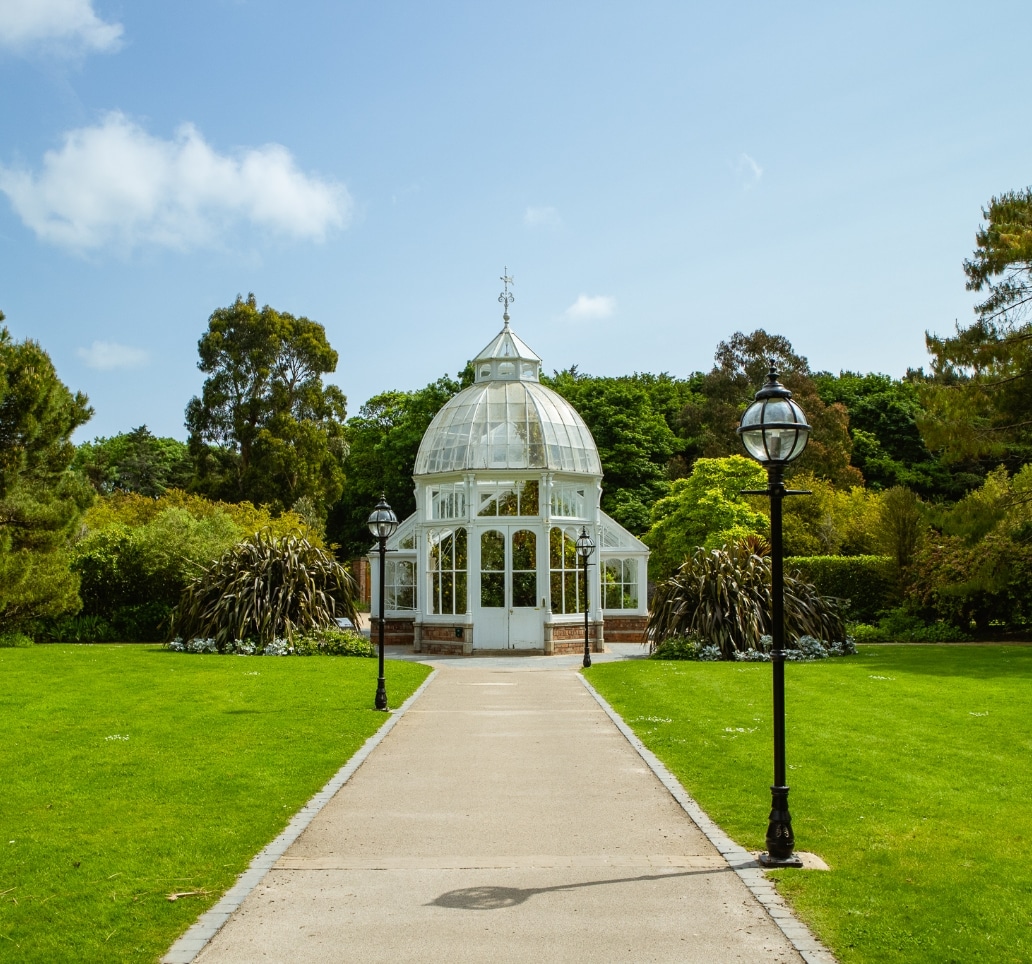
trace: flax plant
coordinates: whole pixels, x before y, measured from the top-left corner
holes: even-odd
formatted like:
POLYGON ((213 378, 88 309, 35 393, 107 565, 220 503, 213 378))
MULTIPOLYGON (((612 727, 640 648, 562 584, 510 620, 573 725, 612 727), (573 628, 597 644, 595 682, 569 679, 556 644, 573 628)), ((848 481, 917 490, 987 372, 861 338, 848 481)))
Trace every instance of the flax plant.
POLYGON ((351 574, 326 551, 314 546, 298 532, 279 536, 264 530, 231 548, 187 587, 173 616, 172 635, 187 640, 198 638, 212 639, 220 653, 235 640, 255 640, 264 647, 280 637, 292 642, 295 633, 334 625, 337 618, 343 616, 357 624, 356 586, 351 574))
MULTIPOLYGON (((714 550, 699 548, 657 589, 645 635, 652 649, 665 639, 676 636, 694 637, 704 645, 718 646, 724 658, 733 659, 735 653, 764 648, 761 638, 771 635, 771 561, 767 544, 761 539, 751 537, 714 550)), ((792 574, 785 574, 784 582, 785 639, 790 643, 806 635, 829 643, 844 641, 847 634, 842 616, 844 601, 821 596, 814 587, 792 574)))

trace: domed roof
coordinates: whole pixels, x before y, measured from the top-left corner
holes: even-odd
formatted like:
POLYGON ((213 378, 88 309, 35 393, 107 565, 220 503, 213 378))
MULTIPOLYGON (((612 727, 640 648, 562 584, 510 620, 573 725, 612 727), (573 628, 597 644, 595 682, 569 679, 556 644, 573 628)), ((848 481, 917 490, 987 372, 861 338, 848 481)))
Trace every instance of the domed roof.
POLYGON ((509 328, 507 319, 503 330, 474 358, 475 383, 450 399, 434 418, 421 441, 414 468, 415 476, 457 471, 487 469, 516 470, 538 469, 601 476, 601 467, 596 445, 584 421, 565 399, 539 382, 540 360, 509 328))

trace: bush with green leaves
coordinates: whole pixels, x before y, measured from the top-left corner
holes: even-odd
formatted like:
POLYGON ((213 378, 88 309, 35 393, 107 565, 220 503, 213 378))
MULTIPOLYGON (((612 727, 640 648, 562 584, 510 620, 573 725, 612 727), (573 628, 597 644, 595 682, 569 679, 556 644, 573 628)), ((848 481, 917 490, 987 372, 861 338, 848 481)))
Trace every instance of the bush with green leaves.
MULTIPOLYGON (((171 614, 187 584, 237 542, 265 527, 282 534, 300 529, 313 545, 322 546, 321 537, 292 512, 273 519, 268 509, 250 505, 219 503, 177 490, 170 490, 155 500, 135 493, 118 493, 97 499, 84 517, 84 533, 72 549, 72 569, 79 577, 84 616, 97 617, 96 623, 82 622, 76 630, 107 626, 111 631, 83 641, 157 642, 167 639, 171 614)), ((62 628, 43 623, 39 628, 44 636, 60 635, 62 628)))
POLYGON ((649 658, 661 660, 698 660, 703 646, 697 638, 677 635, 666 638, 653 647, 649 658))
POLYGON ((822 596, 830 596, 848 601, 847 615, 854 620, 868 623, 896 600, 897 582, 892 560, 886 556, 866 555, 850 556, 794 556, 785 558, 785 569, 795 571, 802 580, 813 585, 822 596))
POLYGON ((971 640, 971 636, 954 625, 941 621, 927 622, 918 615, 900 607, 885 613, 875 624, 863 623, 850 624, 849 633, 857 643, 872 643, 895 642, 918 643, 962 642, 971 640))
POLYGON ((356 624, 358 617, 355 607, 356 585, 350 573, 326 551, 314 545, 299 532, 278 536, 264 529, 231 548, 187 586, 173 615, 171 635, 185 641, 197 639, 212 640, 218 653, 226 651, 236 640, 253 641, 263 652, 280 639, 289 647, 308 631, 335 627, 337 617, 346 617, 356 624))
MULTIPOLYGON (((716 549, 697 549, 672 577, 657 587, 645 635, 653 649, 670 637, 696 638, 705 646, 716 646, 725 659, 733 659, 738 652, 761 649, 761 639, 771 633, 771 561, 767 544, 762 539, 750 538, 716 549)), ((810 636, 827 643, 846 640, 846 632, 842 614, 844 605, 842 600, 820 595, 814 587, 791 573, 784 576, 784 624, 786 645, 790 646, 801 637, 810 636)))

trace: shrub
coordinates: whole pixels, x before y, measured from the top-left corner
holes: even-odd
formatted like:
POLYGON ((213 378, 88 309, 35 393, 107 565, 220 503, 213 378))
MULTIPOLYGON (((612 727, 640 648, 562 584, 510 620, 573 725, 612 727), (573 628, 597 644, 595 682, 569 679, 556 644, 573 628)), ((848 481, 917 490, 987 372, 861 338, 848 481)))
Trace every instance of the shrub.
POLYGON ((173 607, 164 601, 153 601, 145 603, 120 607, 113 612, 110 622, 114 632, 114 638, 120 641, 131 642, 161 642, 167 639, 173 611, 173 607))
POLYGON ((830 596, 848 601, 847 614, 854 620, 868 622, 892 603, 896 586, 892 561, 888 557, 865 555, 861 556, 798 556, 785 558, 785 569, 794 573, 795 577, 813 585, 822 596, 830 596))
POLYGON ((295 652, 299 655, 323 655, 372 657, 378 654, 370 640, 353 630, 330 627, 324 627, 304 633, 295 641, 295 652))
POLYGON ((322 548, 321 537, 291 511, 273 520, 267 508, 256 508, 248 503, 232 504, 215 502, 172 489, 157 499, 122 493, 98 499, 84 517, 85 534, 73 548, 72 570, 78 574, 84 614, 106 618, 124 638, 134 641, 157 641, 168 637, 168 618, 186 586, 232 546, 264 527, 279 535, 300 530, 312 545, 322 548))
POLYGON ((672 636, 663 640, 654 647, 649 658, 665 660, 698 660, 702 647, 698 639, 693 637, 677 636, 672 636))
MULTIPOLYGON (((675 575, 657 587, 645 635, 653 648, 671 636, 697 637, 703 644, 717 646, 725 659, 732 659, 736 652, 757 649, 762 637, 770 634, 771 606, 771 561, 764 540, 749 539, 715 550, 698 549, 677 571, 675 575)), ((784 578, 784 624, 786 643, 807 635, 829 641, 846 639, 841 600, 820 595, 813 586, 789 575, 784 578)))
POLYGON ((68 615, 40 621, 34 628, 36 639, 42 642, 65 643, 102 643, 116 641, 118 637, 109 621, 100 616, 81 614, 72 616, 68 615))
POLYGON ((857 643, 905 642, 915 643, 956 642, 970 641, 971 636, 955 626, 942 621, 927 623, 919 616, 902 609, 895 609, 882 616, 875 625, 859 623, 850 626, 850 634, 857 643))
POLYGON ((264 530, 233 547, 185 589, 172 621, 172 634, 184 640, 212 639, 220 653, 236 640, 255 640, 266 654, 279 639, 293 645, 296 636, 310 630, 333 627, 338 616, 345 616, 357 623, 354 601, 356 586, 349 572, 326 551, 314 546, 299 532, 278 537, 264 530))
POLYGON ((332 627, 324 627, 296 635, 292 642, 277 637, 265 644, 256 639, 240 639, 228 640, 220 646, 213 637, 185 640, 178 636, 168 643, 169 649, 178 652, 236 655, 287 655, 314 656, 318 655, 372 657, 377 653, 369 639, 354 631, 332 627))
POLYGON ((22 648, 34 646, 34 640, 22 632, 18 631, 9 631, 0 634, 0 648, 22 648))

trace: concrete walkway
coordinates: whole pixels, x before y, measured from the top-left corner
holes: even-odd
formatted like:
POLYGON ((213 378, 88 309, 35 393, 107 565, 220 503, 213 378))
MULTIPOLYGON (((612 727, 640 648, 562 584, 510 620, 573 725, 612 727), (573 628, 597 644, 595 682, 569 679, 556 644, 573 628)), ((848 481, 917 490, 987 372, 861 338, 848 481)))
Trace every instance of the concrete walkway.
MULTIPOLYGON (((272 865, 201 953, 196 932, 174 946, 165 961, 197 960, 197 964, 254 964, 258 962, 493 962, 812 962, 832 960, 786 910, 743 852, 727 847, 737 871, 702 832, 667 788, 590 692, 572 665, 504 664, 483 660, 438 661, 434 677, 374 750, 272 865)), ((209 931, 222 922, 217 915, 208 922, 209 931)))

